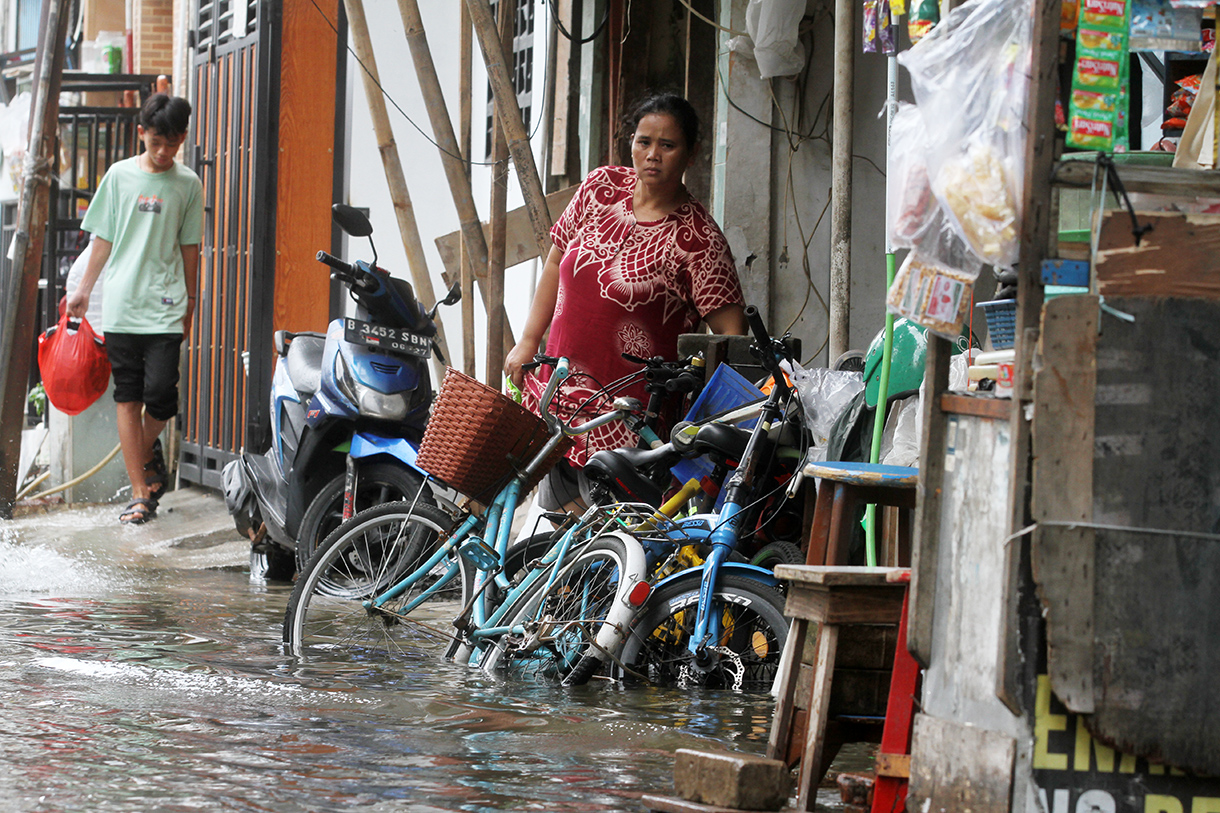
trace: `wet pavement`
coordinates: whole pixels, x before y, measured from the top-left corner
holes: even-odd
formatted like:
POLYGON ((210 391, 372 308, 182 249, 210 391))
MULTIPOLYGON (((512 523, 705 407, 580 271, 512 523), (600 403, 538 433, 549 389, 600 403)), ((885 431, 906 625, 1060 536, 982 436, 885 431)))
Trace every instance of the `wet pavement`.
POLYGON ((622 688, 604 683, 575 689, 506 682, 451 664, 426 648, 391 663, 342 664, 289 658, 278 643, 289 586, 251 584, 247 574, 248 542, 235 535, 219 494, 187 489, 166 495, 157 519, 140 527, 118 525, 118 506, 95 506, 0 521, 0 760, 0 811, 299 810, 641 810, 639 795, 670 790, 673 752, 681 746, 763 752, 772 710, 770 698, 727 692, 622 688))

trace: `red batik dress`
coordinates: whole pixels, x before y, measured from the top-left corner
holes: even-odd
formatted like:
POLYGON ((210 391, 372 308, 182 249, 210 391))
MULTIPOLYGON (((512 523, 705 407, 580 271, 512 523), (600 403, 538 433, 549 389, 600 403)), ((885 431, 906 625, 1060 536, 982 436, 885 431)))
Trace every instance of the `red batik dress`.
MULTIPOLYGON (((632 200, 638 174, 632 168, 603 166, 590 173, 551 231, 552 240, 562 253, 557 299, 546 347, 546 355, 569 357, 574 374, 561 390, 559 413, 568 420, 571 410, 603 386, 640 368, 622 358, 622 352, 643 358, 658 356, 675 360, 678 334, 691 332, 701 318, 723 306, 743 303, 742 291, 728 245, 718 226, 700 203, 690 199, 662 220, 642 223, 634 218, 632 200)), ((580 468, 594 451, 638 445, 636 435, 618 421, 579 437, 566 457, 580 468)), ((543 368, 525 378, 525 405, 535 412, 549 372, 543 368)), ((642 381, 634 387, 616 394, 647 399, 642 381)), ((604 401, 581 414, 586 420, 606 408, 604 401)))

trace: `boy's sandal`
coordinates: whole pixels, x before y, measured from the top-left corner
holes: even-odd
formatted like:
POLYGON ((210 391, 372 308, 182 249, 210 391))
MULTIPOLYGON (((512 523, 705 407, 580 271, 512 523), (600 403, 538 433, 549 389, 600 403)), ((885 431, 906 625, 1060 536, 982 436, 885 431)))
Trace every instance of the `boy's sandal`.
POLYGON ((153 444, 153 459, 144 466, 145 478, 145 483, 150 489, 150 498, 153 502, 154 509, 159 502, 159 498, 163 495, 168 483, 168 472, 163 455, 159 437, 153 444))
POLYGON ((155 500, 144 498, 138 498, 133 500, 128 504, 120 515, 120 523, 125 524, 143 524, 155 517, 157 505, 155 500))

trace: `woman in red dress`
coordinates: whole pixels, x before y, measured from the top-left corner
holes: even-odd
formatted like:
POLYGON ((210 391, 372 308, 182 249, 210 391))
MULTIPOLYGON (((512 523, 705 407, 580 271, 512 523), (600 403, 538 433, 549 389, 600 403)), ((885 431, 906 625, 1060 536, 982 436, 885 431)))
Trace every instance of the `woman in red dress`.
MULTIPOLYGON (((632 167, 600 167, 589 174, 551 231, 552 242, 521 340, 506 356, 505 372, 524 393, 526 405, 534 410, 550 372, 525 375, 521 365, 531 361, 549 327, 546 355, 569 357, 574 374, 560 391, 563 406, 578 405, 604 385, 639 368, 622 358, 622 354, 675 359, 678 334, 691 332, 702 319, 717 334, 744 334, 746 329, 741 288, 726 240, 707 210, 686 191, 682 177, 698 147, 698 117, 682 96, 661 93, 641 101, 632 114, 632 167)), ((636 445, 636 438, 624 425, 616 422, 577 439, 576 445, 540 486, 540 504, 551 511, 587 498, 588 490, 578 472, 593 451, 636 445)), ((644 398, 643 384, 622 394, 644 398)))

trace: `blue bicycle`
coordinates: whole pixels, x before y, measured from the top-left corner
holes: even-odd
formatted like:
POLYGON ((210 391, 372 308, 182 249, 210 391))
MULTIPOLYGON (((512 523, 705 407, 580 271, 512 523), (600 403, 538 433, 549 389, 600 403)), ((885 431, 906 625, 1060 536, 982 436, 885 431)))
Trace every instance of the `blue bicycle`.
MULTIPOLYGON (((660 579, 629 628, 621 653, 614 659, 617 677, 642 679, 655 684, 769 691, 777 670, 789 627, 784 615, 782 586, 767 569, 732 560, 739 540, 751 530, 739 526, 760 487, 759 475, 774 433, 779 431, 790 391, 778 362, 789 353, 784 342, 771 339, 755 307, 745 309, 759 358, 775 381, 733 474, 725 484, 725 499, 719 514, 658 525, 644 544, 697 545, 708 551, 702 564, 660 579)), ((799 420, 799 408, 786 411, 792 419, 799 420)))

